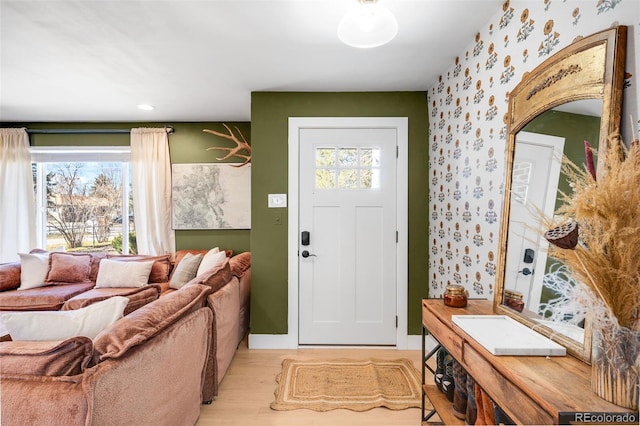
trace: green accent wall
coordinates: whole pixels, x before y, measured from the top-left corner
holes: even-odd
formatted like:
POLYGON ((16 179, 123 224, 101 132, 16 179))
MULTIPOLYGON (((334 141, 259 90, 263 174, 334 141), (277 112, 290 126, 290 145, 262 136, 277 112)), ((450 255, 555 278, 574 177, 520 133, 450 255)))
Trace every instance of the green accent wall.
MULTIPOLYGON (((564 155, 578 165, 584 165, 585 161, 584 140, 588 141, 594 150, 598 150, 599 142, 600 125, 601 121, 599 117, 551 110, 539 115, 523 128, 524 131, 561 137, 565 138, 564 155)), ((571 194, 571 189, 565 173, 561 173, 558 185, 558 191, 567 194, 571 194)), ((562 200, 558 197, 556 201, 556 210, 560 207, 562 200)))
MULTIPOLYGON (((239 252, 252 251, 252 287, 251 328, 253 334, 287 334, 288 311, 287 214, 286 209, 267 209, 267 193, 287 193, 288 185, 288 117, 408 117, 409 127, 408 183, 409 191, 408 304, 408 333, 415 335, 421 334, 421 299, 428 296, 428 118, 426 92, 324 92, 320 93, 300 92, 252 92, 252 122, 224 122, 232 127, 237 125, 252 146, 252 230, 200 230, 176 231, 176 249, 222 247, 239 252), (276 215, 281 215, 281 224, 276 226, 276 215)), ((30 128, 94 129, 173 126, 176 132, 170 136, 171 163, 200 163, 217 162, 222 152, 205 150, 211 146, 234 146, 231 141, 202 132, 204 128, 226 132, 221 122, 172 123, 129 122, 125 123, 18 123, 12 125, 30 128)), ((129 145, 129 134, 33 134, 30 138, 33 146, 129 145)))
MULTIPOLYGON (((223 138, 203 132, 204 128, 228 134, 221 122, 182 122, 174 123, 130 122, 124 123, 18 123, 2 127, 25 127, 31 129, 128 129, 136 127, 163 127, 168 124, 173 127, 175 131, 169 138, 171 163, 211 163, 220 162, 215 158, 224 156, 224 151, 206 150, 212 146, 236 146, 233 142, 223 138)), ((176 249, 206 249, 218 246, 225 249, 230 249, 237 253, 250 250, 250 230, 176 230, 176 249)), ((128 134, 30 134, 31 146, 128 146, 130 138, 128 134)), ((248 141, 251 142, 251 125, 247 122, 224 122, 235 132, 237 127, 248 141)), ((226 162, 238 162, 243 160, 231 158, 226 162)))
POLYGON ((408 175, 409 199, 408 300, 408 333, 416 335, 421 333, 421 299, 427 296, 428 290, 428 123, 426 92, 253 92, 251 99, 251 128, 253 136, 252 183, 252 223, 251 240, 252 264, 251 333, 256 334, 286 334, 288 330, 288 308, 287 209, 267 209, 267 193, 288 193, 288 117, 408 117, 409 135, 408 175), (275 224, 277 214, 282 215, 281 224, 275 224))

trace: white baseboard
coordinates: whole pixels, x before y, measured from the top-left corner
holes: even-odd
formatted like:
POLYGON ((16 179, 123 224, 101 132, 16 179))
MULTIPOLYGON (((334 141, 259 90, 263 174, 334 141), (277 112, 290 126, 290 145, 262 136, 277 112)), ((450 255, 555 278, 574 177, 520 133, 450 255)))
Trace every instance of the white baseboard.
POLYGON ((420 335, 410 335, 408 336, 407 337, 407 350, 420 350, 422 342, 421 337, 420 335))
POLYGON ((249 334, 248 343, 249 349, 298 349, 297 339, 293 339, 287 334, 249 334))
MULTIPOLYGON (((298 349, 298 342, 288 334, 250 334, 248 340, 248 345, 249 349, 298 349)), ((420 350, 422 345, 422 337, 419 335, 409 335, 406 340, 407 344, 407 350, 420 350)), ((431 336, 427 336, 425 342, 427 352, 434 348, 437 344, 431 336)))
MULTIPOLYGON (((421 350, 422 344, 422 335, 409 335, 408 338, 408 345, 407 349, 412 350, 421 350)), ((425 337, 425 349, 427 353, 434 349, 438 343, 430 334, 425 337)))
POLYGON ((425 349, 426 353, 430 352, 432 350, 439 344, 431 335, 427 335, 425 338, 425 349))

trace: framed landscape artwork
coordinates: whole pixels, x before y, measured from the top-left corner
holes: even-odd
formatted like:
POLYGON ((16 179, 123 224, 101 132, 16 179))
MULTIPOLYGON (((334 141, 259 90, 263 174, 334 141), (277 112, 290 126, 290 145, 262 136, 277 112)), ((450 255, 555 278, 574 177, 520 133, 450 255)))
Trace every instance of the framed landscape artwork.
POLYGON ((172 217, 173 229, 179 230, 200 229, 250 229, 251 225, 250 175, 251 163, 241 167, 236 167, 231 163, 201 163, 197 164, 172 164, 172 217))

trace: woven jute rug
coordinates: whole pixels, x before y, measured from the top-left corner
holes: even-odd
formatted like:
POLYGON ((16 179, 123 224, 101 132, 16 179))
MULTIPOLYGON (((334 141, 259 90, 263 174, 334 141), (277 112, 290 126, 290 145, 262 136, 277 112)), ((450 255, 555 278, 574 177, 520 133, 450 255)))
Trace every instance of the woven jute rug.
POLYGON ((282 364, 282 372, 276 377, 277 385, 275 393, 276 400, 270 405, 273 410, 311 409, 317 411, 327 411, 337 409, 348 409, 356 411, 364 411, 377 407, 386 407, 393 410, 421 407, 421 375, 410 360, 406 359, 387 360, 377 359, 355 360, 347 359, 317 360, 307 360, 285 359, 282 364))

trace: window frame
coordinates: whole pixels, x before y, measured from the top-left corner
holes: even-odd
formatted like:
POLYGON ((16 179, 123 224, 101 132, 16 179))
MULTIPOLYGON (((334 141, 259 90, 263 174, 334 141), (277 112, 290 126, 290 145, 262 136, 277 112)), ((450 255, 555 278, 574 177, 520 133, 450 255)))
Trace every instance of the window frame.
MULTIPOLYGON (((131 151, 130 146, 31 146, 30 150, 32 163, 36 165, 37 174, 36 185, 36 217, 37 247, 46 248, 47 213, 45 163, 99 162, 122 163, 122 182, 129 182, 129 166, 131 162, 131 151)), ((129 185, 122 184, 122 218, 129 218, 129 202, 130 190, 129 185)), ((129 254, 129 220, 122 220, 122 233, 123 239, 122 254, 129 254)))

